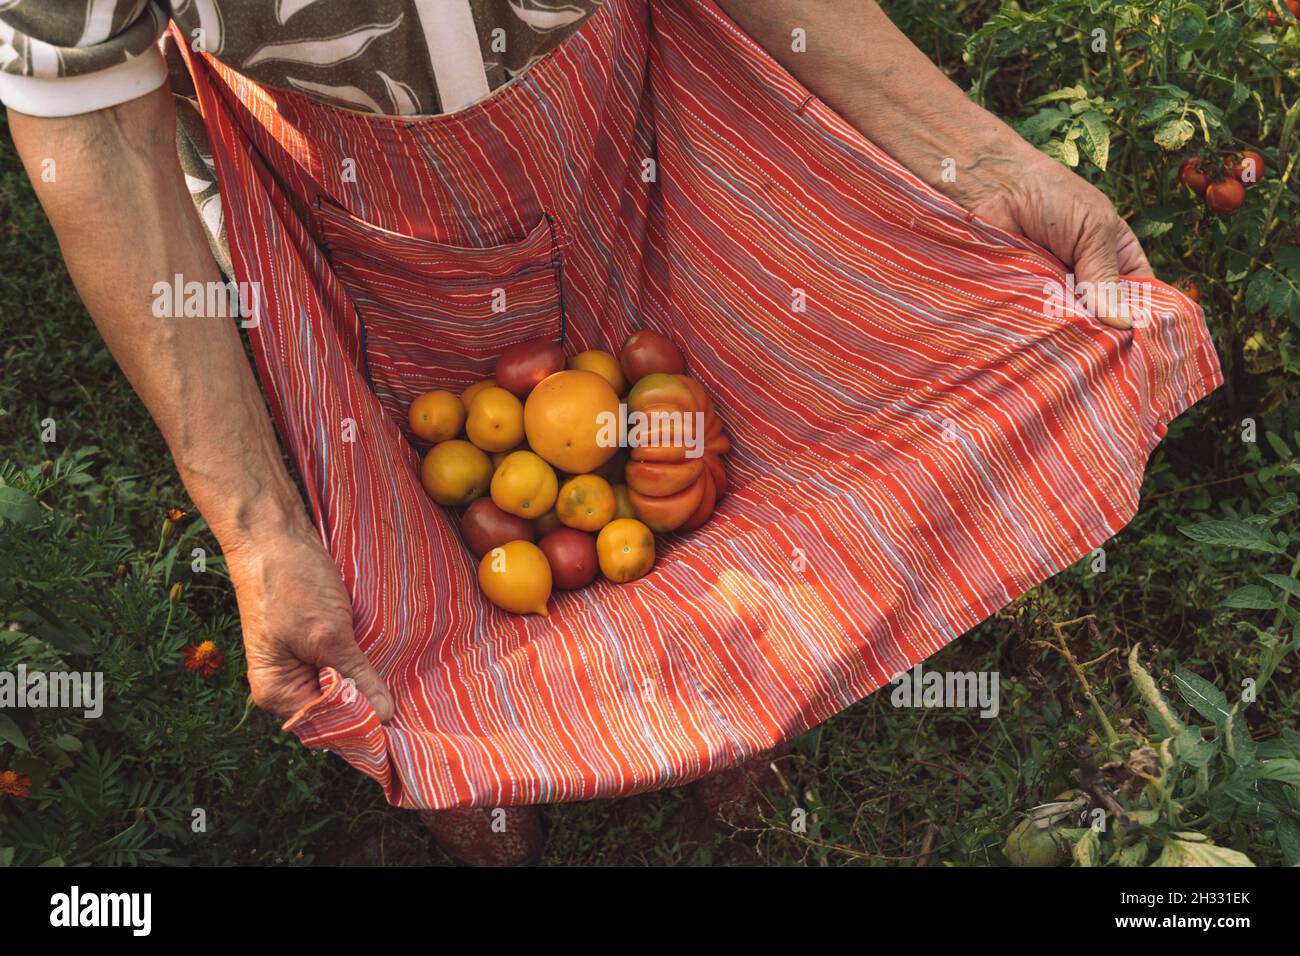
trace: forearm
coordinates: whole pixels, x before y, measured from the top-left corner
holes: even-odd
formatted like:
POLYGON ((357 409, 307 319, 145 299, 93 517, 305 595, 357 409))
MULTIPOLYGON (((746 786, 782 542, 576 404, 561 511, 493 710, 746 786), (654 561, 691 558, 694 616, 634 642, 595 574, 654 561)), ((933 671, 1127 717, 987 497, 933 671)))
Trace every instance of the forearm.
POLYGON ((309 526, 299 495, 283 465, 272 425, 240 341, 235 318, 154 316, 155 284, 180 277, 201 283, 222 281, 175 156, 175 123, 170 92, 165 89, 111 109, 57 120, 8 113, 14 141, 58 238, 70 274, 99 332, 164 436, 188 491, 225 550, 238 549, 269 530, 301 530, 309 526), (41 177, 49 159, 54 162, 52 182, 41 177))
POLYGON ((1046 158, 992 114, 970 101, 956 85, 899 31, 873 0, 718 0, 721 8, 809 89, 867 137, 926 182, 960 202, 978 203, 990 183, 1013 180, 1023 165, 1040 163, 1046 158), (798 27, 806 32, 806 51, 792 50, 792 32, 798 27), (951 160, 954 176, 944 177, 946 160, 951 160))

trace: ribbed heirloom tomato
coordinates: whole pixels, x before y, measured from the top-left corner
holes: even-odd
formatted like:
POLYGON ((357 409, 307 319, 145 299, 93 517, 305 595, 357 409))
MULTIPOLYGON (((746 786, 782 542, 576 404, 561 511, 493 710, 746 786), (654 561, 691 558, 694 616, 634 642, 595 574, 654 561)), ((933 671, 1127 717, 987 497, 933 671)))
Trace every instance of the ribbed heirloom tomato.
POLYGON ((636 516, 656 532, 685 531, 699 527, 708 519, 727 485, 722 457, 731 447, 706 388, 686 375, 656 373, 641 378, 628 394, 629 443, 636 429, 637 444, 633 445, 627 471, 628 496, 636 516))

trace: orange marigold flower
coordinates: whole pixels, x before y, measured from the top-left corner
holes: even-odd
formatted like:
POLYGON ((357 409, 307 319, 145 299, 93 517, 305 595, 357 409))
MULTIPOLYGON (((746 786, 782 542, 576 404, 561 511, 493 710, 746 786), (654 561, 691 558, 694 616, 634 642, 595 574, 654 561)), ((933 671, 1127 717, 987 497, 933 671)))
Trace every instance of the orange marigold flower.
POLYGON ((161 535, 163 543, 170 539, 173 535, 179 523, 187 517, 189 513, 185 510, 174 508, 166 510, 161 535))
POLYGON ((221 651, 213 641, 208 640, 195 645, 191 645, 182 649, 182 653, 186 661, 185 666, 187 670, 199 672, 205 678, 212 677, 224 662, 224 657, 221 651))
POLYGON ((27 799, 30 794, 31 781, 28 775, 18 773, 12 770, 0 771, 0 795, 9 795, 16 799, 27 799))

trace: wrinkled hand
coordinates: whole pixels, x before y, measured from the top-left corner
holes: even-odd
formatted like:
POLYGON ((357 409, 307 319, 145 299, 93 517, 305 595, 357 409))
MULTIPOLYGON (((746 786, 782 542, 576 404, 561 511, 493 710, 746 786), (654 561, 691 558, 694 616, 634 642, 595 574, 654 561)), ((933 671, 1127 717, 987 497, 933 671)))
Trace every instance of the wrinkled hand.
POLYGON ((310 529, 263 536, 235 550, 226 549, 227 564, 235 588, 243 630, 249 681, 254 701, 261 708, 288 717, 319 697, 318 669, 332 665, 366 697, 382 721, 390 720, 394 709, 391 696, 379 674, 358 648, 353 632, 351 604, 335 563, 310 529))
POLYGON ((1051 252, 1073 271, 1078 289, 1093 291, 1091 309, 1100 321, 1114 328, 1129 329, 1133 324, 1119 286, 1120 275, 1155 276, 1139 241, 1103 193, 1056 161, 1035 151, 1012 169, 972 184, 968 194, 957 198, 967 209, 1009 231, 1019 233, 1051 252))

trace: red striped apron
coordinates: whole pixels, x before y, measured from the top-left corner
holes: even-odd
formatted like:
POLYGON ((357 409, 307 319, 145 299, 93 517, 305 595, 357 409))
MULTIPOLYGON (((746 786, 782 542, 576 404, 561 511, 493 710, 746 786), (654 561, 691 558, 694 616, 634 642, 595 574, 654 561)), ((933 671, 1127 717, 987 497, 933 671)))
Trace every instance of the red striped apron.
POLYGON ((1153 280, 1129 282, 1143 328, 1115 332, 1074 310, 1044 311, 1044 288, 1061 289, 1065 270, 1043 250, 962 210, 867 141, 729 21, 711 0, 611 0, 570 39, 511 84, 462 113, 417 119, 356 114, 254 83, 204 55, 190 63, 212 144, 237 279, 260 287, 262 308, 250 340, 280 433, 304 481, 322 533, 352 596, 357 640, 395 692, 397 716, 386 726, 332 668, 320 673, 321 697, 286 724, 309 746, 330 748, 379 782, 394 805, 429 808, 525 804, 630 794, 693 780, 794 736, 857 701, 1110 537, 1133 516, 1145 463, 1172 418, 1222 382, 1201 312, 1183 295, 1153 280), (406 402, 429 388, 460 389, 488 374, 505 346, 542 335, 563 337, 568 350, 615 347, 642 326, 670 332, 714 396, 733 437, 732 487, 712 521, 691 535, 664 538, 656 570, 637 582, 558 594, 548 618, 505 615, 482 599, 453 514, 431 503, 417 479, 421 447, 405 429, 406 402))

